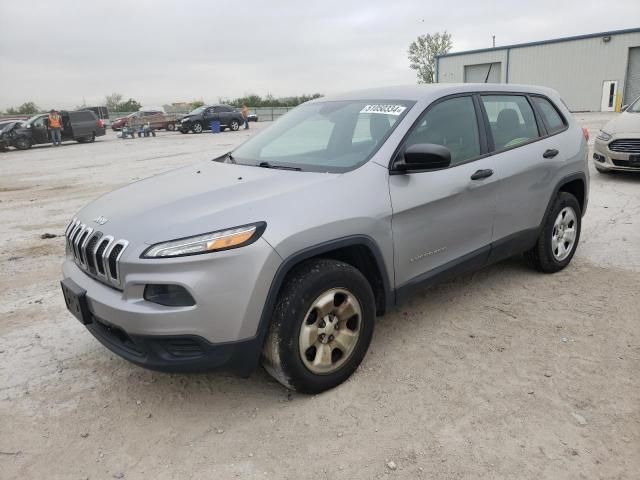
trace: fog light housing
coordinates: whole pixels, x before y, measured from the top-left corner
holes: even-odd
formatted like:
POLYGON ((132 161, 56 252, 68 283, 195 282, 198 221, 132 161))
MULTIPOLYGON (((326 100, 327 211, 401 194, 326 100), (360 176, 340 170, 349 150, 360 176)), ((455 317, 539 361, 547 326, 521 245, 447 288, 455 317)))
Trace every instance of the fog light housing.
POLYGON ((604 163, 605 161, 605 157, 596 153, 593 154, 593 159, 601 163, 604 163))
POLYGON ((195 301, 189 292, 183 287, 178 285, 162 284, 146 284, 144 291, 144 299, 146 300, 160 305, 174 307, 183 307, 195 305, 195 301))

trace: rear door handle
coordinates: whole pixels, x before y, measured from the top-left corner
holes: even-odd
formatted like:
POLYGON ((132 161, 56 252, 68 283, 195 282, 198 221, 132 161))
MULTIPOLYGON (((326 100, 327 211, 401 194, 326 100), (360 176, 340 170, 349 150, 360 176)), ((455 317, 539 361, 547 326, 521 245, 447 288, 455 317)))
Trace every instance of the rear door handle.
POLYGON ((478 180, 482 179, 487 178, 493 175, 493 170, 489 169, 480 169, 482 170, 478 170, 470 177, 472 181, 473 180, 478 180))
POLYGON ((546 158, 552 158, 558 155, 559 151, 556 149, 548 149, 543 153, 543 157, 546 158))

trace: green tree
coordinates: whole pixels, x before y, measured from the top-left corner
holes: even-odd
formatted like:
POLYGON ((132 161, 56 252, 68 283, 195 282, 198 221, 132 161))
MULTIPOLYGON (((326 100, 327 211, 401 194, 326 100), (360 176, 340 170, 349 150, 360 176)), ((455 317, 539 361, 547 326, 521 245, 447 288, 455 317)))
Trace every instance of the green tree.
POLYGON ((435 79, 435 69, 436 57, 448 53, 452 47, 452 35, 444 31, 443 33, 439 33, 423 35, 418 36, 416 40, 410 44, 408 51, 408 57, 410 64, 410 68, 416 70, 418 83, 434 83, 435 79))
POLYGON ((112 94, 105 96, 105 106, 111 111, 118 111, 118 107, 121 102, 122 102, 123 96, 122 94, 116 93, 112 93, 112 94))
POLYGON ((205 105, 205 102, 201 99, 197 100, 195 100, 191 102, 190 103, 191 109, 195 109, 197 108, 205 105))
POLYGON ((129 98, 126 102, 120 103, 117 107, 117 111, 122 112, 133 112, 137 111, 141 108, 141 104, 135 100, 131 98, 129 98))
POLYGON ((11 107, 7 109, 7 113, 13 115, 29 115, 37 113, 41 110, 35 103, 30 101, 23 103, 20 107, 14 108, 16 107, 11 107))

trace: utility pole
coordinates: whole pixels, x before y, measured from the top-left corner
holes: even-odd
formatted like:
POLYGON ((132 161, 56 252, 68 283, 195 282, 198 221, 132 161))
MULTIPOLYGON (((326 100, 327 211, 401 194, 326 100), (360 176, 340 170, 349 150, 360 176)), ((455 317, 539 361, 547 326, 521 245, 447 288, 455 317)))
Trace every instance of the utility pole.
POLYGON ((492 36, 493 42, 492 42, 493 44, 493 48, 495 48, 495 35, 492 36))

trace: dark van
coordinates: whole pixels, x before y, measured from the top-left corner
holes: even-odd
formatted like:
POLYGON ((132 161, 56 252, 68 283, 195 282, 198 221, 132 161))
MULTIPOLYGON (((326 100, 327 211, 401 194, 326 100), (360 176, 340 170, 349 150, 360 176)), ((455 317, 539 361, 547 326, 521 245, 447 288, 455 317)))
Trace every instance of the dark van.
MULTIPOLYGON (((95 141, 95 137, 105 135, 105 129, 104 122, 96 116, 94 112, 86 110, 84 111, 61 111, 62 123, 63 127, 62 132, 62 141, 68 141, 72 140, 82 143, 95 141)), ((28 149, 33 145, 51 143, 51 137, 48 124, 48 114, 39 114, 28 119, 21 129, 25 129, 30 132, 20 132, 28 137, 28 149)))

